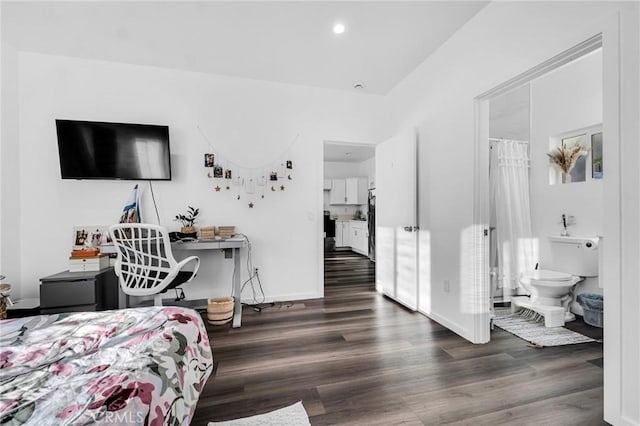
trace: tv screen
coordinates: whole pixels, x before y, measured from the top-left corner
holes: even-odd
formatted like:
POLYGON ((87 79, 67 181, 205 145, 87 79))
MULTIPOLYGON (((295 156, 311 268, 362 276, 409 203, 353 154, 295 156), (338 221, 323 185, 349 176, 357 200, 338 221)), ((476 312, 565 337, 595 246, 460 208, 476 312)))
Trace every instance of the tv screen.
POLYGON ((171 180, 169 137, 168 126, 64 120, 56 120, 56 125, 62 179, 112 179, 135 180, 171 180))

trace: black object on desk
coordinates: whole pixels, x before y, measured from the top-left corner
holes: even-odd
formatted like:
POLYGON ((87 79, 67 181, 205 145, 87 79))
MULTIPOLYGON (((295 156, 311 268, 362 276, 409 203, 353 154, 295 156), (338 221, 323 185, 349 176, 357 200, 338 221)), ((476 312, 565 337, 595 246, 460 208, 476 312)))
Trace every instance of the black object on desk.
POLYGON ((66 312, 97 311, 119 309, 119 287, 117 278, 112 267, 98 271, 71 272, 66 271, 46 277, 40 279, 41 283, 40 290, 40 309, 42 314, 48 314, 66 312))

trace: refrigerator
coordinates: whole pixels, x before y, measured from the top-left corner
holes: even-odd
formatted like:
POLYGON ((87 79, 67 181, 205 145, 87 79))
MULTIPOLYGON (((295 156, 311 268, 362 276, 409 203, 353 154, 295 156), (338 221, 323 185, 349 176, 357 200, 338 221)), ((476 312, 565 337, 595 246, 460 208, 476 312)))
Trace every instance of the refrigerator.
POLYGON ((369 258, 373 261, 375 261, 375 200, 376 200, 374 188, 369 190, 368 199, 368 212, 367 216, 368 224, 368 234, 369 258))

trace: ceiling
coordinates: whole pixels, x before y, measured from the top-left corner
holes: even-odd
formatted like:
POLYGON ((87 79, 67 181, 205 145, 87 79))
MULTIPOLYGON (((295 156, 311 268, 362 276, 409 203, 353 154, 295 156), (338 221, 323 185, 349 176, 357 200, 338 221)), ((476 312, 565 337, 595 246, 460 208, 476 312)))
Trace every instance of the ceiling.
POLYGON ((363 93, 386 94, 473 16, 489 2, 481 1, 337 2, 318 1, 276 2, 159 1, 119 2, 113 1, 91 2, 31 2, 2 0, 2 38, 20 50, 59 55, 163 67, 341 90, 358 90, 363 93), (341 35, 333 34, 332 27, 336 21, 344 22, 347 30, 341 35), (353 89, 355 82, 362 82, 365 89, 353 89))
POLYGON ((375 146, 344 143, 330 143, 328 142, 324 144, 324 161, 333 162, 348 162, 359 163, 374 157, 375 155, 375 146))

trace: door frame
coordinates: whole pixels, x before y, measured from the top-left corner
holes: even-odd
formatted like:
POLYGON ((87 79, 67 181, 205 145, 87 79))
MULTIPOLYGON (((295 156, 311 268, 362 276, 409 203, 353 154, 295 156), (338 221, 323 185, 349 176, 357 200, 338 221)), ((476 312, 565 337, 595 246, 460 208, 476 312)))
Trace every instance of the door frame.
MULTIPOLYGON (((622 253, 621 156, 620 31, 620 17, 618 12, 604 18, 594 26, 582 31, 566 44, 564 50, 556 56, 476 97, 474 101, 475 126, 474 169, 475 177, 473 223, 480 224, 484 229, 489 230, 489 180, 488 176, 489 158, 489 99, 519 87, 566 64, 598 48, 602 48, 603 64, 603 132, 606 136, 605 155, 607 159, 607 175, 603 182, 603 235, 603 269, 599 272, 601 279, 606 275, 606 283, 603 287, 605 306, 604 334, 608 337, 604 342, 604 410, 607 421, 616 423, 621 421, 622 402, 622 372, 620 358, 623 352, 621 337, 622 321, 621 306, 622 284, 622 253)), ((479 232, 475 244, 475 254, 480 261, 474 277, 474 284, 479 296, 475 303, 477 311, 484 314, 476 316, 474 323, 474 342, 485 343, 490 340, 489 305, 490 286, 489 273, 489 237, 479 232)))
MULTIPOLYGON (((371 147, 375 153, 376 142, 362 142, 346 141, 334 139, 323 139, 321 145, 321 150, 319 163, 320 171, 319 175, 320 177, 318 184, 321 191, 319 198, 319 216, 317 217, 323 218, 324 210, 324 182, 325 178, 324 167, 324 150, 326 145, 335 145, 359 147, 371 147)), ((318 246, 319 250, 318 263, 318 275, 319 277, 317 286, 320 297, 325 298, 325 290, 324 279, 325 275, 324 264, 324 238, 322 238, 324 230, 323 224, 324 220, 318 222, 318 229, 319 241, 318 246)), ((374 180, 377 179, 374 169, 374 180)))
MULTIPOLYGON (((476 259, 480 259, 474 280, 475 294, 481 295, 478 300, 482 305, 477 307, 481 313, 474 321, 474 333, 476 342, 483 343, 490 341, 490 326, 491 292, 489 256, 490 239, 489 224, 490 211, 489 156, 489 120, 490 100, 513 90, 520 88, 549 73, 602 47, 604 42, 601 32, 572 47, 531 69, 509 80, 478 96, 474 100, 475 119, 474 170, 475 175, 474 186, 474 223, 482 225, 482 231, 474 234, 478 240, 474 243, 476 259)), ((611 162, 613 170, 618 170, 611 162)))

